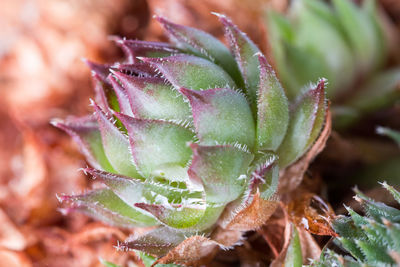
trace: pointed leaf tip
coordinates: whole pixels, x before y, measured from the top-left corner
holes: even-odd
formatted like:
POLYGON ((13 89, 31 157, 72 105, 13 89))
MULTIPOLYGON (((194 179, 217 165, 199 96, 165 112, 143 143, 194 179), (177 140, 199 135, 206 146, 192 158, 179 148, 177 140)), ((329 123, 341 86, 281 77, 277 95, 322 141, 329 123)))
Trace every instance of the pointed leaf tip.
POLYGON ((82 153, 91 166, 96 168, 110 171, 114 171, 114 170, 107 158, 105 154, 102 142, 98 124, 93 116, 86 116, 88 117, 76 118, 70 118, 63 121, 59 119, 53 119, 51 122, 52 125, 64 131, 71 136, 73 140, 77 143, 82 153))
POLYGON ((125 176, 111 173, 91 168, 86 168, 85 171, 94 177, 98 179, 114 192, 116 195, 129 205, 133 206, 136 202, 142 201, 144 184, 143 180, 138 179, 134 179, 130 177, 125 176))
POLYGON ((157 221, 152 216, 147 213, 145 213, 141 210, 130 206, 121 199, 109 189, 102 189, 98 190, 94 190, 83 194, 64 196, 63 198, 68 206, 76 210, 94 218, 105 222, 109 224, 121 227, 135 227, 152 226, 157 225, 157 221))
POLYGON ((136 40, 121 40, 121 46, 126 52, 128 56, 133 58, 132 63, 138 63, 138 59, 141 60, 140 56, 141 57, 151 57, 149 58, 158 57, 164 57, 173 55, 181 52, 180 50, 173 46, 167 43, 159 42, 155 42, 136 40))
POLYGON ((230 44, 231 50, 235 57, 239 67, 245 86, 245 90, 251 104, 253 111, 256 111, 256 106, 257 92, 259 81, 259 63, 257 57, 253 56, 260 52, 258 47, 250 40, 246 34, 239 30, 239 29, 231 20, 231 19, 225 16, 218 16, 225 29, 225 35, 230 44))
POLYGON ((109 71, 110 66, 106 64, 101 64, 93 62, 85 58, 82 58, 82 61, 89 67, 92 72, 92 75, 95 76, 99 77, 102 81, 106 81, 109 71))

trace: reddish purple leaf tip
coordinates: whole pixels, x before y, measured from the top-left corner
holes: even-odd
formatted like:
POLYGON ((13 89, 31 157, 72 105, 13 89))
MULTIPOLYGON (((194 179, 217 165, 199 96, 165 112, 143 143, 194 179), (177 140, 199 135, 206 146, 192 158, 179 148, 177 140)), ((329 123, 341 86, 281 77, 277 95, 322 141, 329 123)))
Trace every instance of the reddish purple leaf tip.
POLYGON ((170 23, 170 21, 163 16, 161 15, 155 15, 152 17, 160 23, 164 25, 165 24, 170 23))
POLYGON ((72 195, 66 195, 64 194, 60 195, 56 194, 56 196, 57 200, 61 203, 65 202, 69 202, 73 200, 76 197, 72 195))
POLYGON ((82 61, 90 68, 93 77, 96 77, 103 81, 105 81, 108 75, 110 66, 105 64, 99 64, 91 61, 85 58, 82 58, 82 61))
POLYGON ((149 212, 157 217, 161 216, 163 213, 165 209, 163 206, 154 204, 139 203, 135 203, 134 206, 138 208, 142 209, 149 212))
POLYGON ((265 74, 267 72, 274 73, 274 71, 273 69, 266 58, 265 55, 260 52, 258 52, 253 56, 257 56, 260 64, 260 67, 261 75, 265 74))

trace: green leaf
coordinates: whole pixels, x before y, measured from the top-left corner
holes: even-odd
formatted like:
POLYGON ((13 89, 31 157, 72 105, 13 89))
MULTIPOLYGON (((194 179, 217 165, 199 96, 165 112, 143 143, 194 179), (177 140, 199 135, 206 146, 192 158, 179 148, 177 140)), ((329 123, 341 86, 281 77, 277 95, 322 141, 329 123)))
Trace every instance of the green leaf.
POLYGON ((338 238, 336 239, 340 242, 340 246, 351 254, 351 255, 357 259, 361 260, 365 260, 365 257, 361 249, 360 248, 356 243, 356 241, 359 239, 343 238, 338 238))
POLYGON ((389 264, 395 264, 395 263, 391 257, 387 254, 386 249, 386 248, 373 244, 369 243, 371 242, 358 240, 357 239, 356 243, 360 248, 365 256, 367 262, 371 263, 372 264, 380 264, 384 263, 389 264))
POLYGON ((351 240, 361 239, 365 239, 367 238, 364 232, 359 228, 355 225, 351 218, 339 215, 335 219, 332 223, 332 226, 335 232, 339 234, 342 237, 347 238, 351 240))
POLYGON ((389 49, 389 41, 391 37, 390 35, 390 31, 385 30, 386 25, 384 23, 384 19, 382 19, 382 15, 378 9, 376 0, 364 0, 362 3, 362 11, 370 22, 374 25, 373 26, 375 33, 376 48, 377 52, 375 60, 376 69, 382 68, 387 60, 389 49))
POLYGON ((302 253, 301 249, 300 238, 297 230, 295 226, 291 224, 292 231, 291 238, 286 254, 283 267, 301 267, 302 265, 302 253))
POLYGON ((315 87, 304 94, 296 104, 292 111, 288 130, 284 140, 278 150, 279 162, 280 167, 284 167, 289 165, 301 157, 313 143, 319 135, 324 123, 325 119, 326 106, 325 101, 325 81, 322 79, 315 87))
POLYGON ((98 122, 105 154, 113 167, 119 173, 126 176, 138 178, 141 177, 137 171, 133 161, 132 156, 129 150, 129 143, 128 139, 114 124, 111 117, 106 115, 100 108, 97 104, 93 103, 93 105, 95 112, 94 112, 98 122))
POLYGON ((374 219, 379 222, 382 222, 382 218, 384 218, 392 222, 400 222, 400 210, 397 209, 386 205, 385 204, 380 202, 376 202, 368 197, 362 193, 357 189, 355 189, 356 194, 356 200, 358 200, 362 205, 367 214, 374 219))
POLYGON ((395 189, 394 187, 389 185, 385 182, 383 182, 382 185, 385 189, 389 191, 398 203, 400 204, 400 192, 395 189))
POLYGON ((167 80, 177 89, 183 87, 195 90, 224 87, 235 88, 236 86, 234 82, 231 78, 222 68, 208 60, 203 58, 190 55, 177 55, 163 58, 140 58, 140 59, 158 69, 167 80))
POLYGON ((207 206, 202 218, 191 228, 186 229, 189 230, 193 231, 197 233, 200 232, 207 233, 211 230, 212 230, 214 225, 216 224, 225 208, 225 204, 221 204, 207 203, 207 206))
POLYGON ((126 203, 131 206, 136 203, 141 201, 143 194, 144 186, 142 180, 136 179, 129 177, 111 173, 89 168, 85 168, 83 172, 88 173, 95 178, 99 179, 105 184, 122 200, 126 203))
POLYGON ((258 149, 275 151, 279 146, 283 140, 289 123, 289 114, 288 101, 284 91, 273 70, 263 55, 259 54, 260 68, 260 82, 258 94, 257 126, 257 135, 258 149))
POLYGON ((196 144, 192 144, 193 154, 193 158, 192 163, 188 171, 190 178, 196 182, 203 185, 206 195, 207 202, 224 204, 234 200, 240 196, 244 189, 246 181, 246 176, 247 170, 253 158, 253 155, 236 147, 230 146, 200 146, 196 144))
POLYGON ((394 250, 398 252, 400 252, 400 225, 396 223, 390 224, 392 223, 385 222, 385 225, 387 229, 388 234, 391 238, 391 244, 394 250))
POLYGON ((100 189, 80 195, 64 195, 59 198, 62 202, 66 202, 70 209, 79 211, 89 216, 114 226, 127 228, 159 225, 157 221, 154 217, 143 211, 130 206, 119 198, 118 196, 108 189, 100 189))
POLYGON ((265 199, 266 200, 270 200, 272 196, 274 196, 277 191, 279 179, 279 166, 274 162, 269 165, 265 165, 263 169, 260 172, 263 177, 265 182, 260 186, 261 198, 265 199))
POLYGON ((197 136, 200 140, 200 144, 205 145, 214 145, 233 144, 238 143, 246 146, 253 151, 255 140, 255 129, 254 120, 249 106, 244 95, 241 93, 228 88, 218 88, 201 91, 197 91, 180 88, 181 93, 188 98, 192 109, 193 117, 197 136))
POLYGON ((135 203, 141 202, 145 199, 148 203, 161 204, 164 202, 171 203, 181 203, 188 199, 201 199, 203 195, 203 191, 195 191, 187 189, 185 183, 172 182, 164 181, 164 184, 160 181, 153 181, 158 179, 157 178, 149 179, 144 181, 124 176, 106 172, 89 168, 86 168, 84 171, 90 174, 95 178, 100 179, 105 184, 126 203, 132 207, 135 203))
POLYGON ((183 121, 191 121, 191 113, 190 106, 183 101, 183 96, 161 78, 155 77, 137 77, 124 74, 120 72, 114 72, 114 74, 122 84, 126 90, 127 95, 131 104, 134 117, 145 119, 159 119, 183 121))
POLYGON ((145 120, 133 118, 119 113, 115 115, 122 121, 128 131, 132 154, 138 168, 145 177, 164 177, 172 180, 183 181, 187 178, 185 168, 191 157, 191 149, 187 146, 187 142, 193 141, 194 133, 188 129, 171 122, 154 120, 145 120))
POLYGON ((204 215, 206 208, 206 203, 198 199, 194 199, 192 203, 190 198, 182 204, 156 204, 136 203, 135 207, 142 209, 150 213, 155 217, 162 223, 170 227, 175 228, 182 229, 191 227, 197 224, 204 215))

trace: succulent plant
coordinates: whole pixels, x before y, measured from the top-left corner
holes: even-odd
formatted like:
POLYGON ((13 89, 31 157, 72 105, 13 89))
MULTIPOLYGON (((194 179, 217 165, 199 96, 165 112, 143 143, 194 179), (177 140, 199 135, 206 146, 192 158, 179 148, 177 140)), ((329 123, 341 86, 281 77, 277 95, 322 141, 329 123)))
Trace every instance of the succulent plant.
POLYGON ((277 189, 279 172, 296 162, 309 150, 320 135, 328 115, 325 93, 325 80, 321 79, 292 102, 288 101, 285 92, 266 59, 254 43, 225 16, 217 15, 224 26, 231 50, 211 35, 200 30, 175 24, 162 17, 156 18, 164 27, 173 44, 120 39, 115 38, 126 54, 126 61, 110 65, 102 65, 89 62, 95 83, 96 101, 92 103, 94 114, 83 118, 69 118, 63 121, 54 119, 53 124, 68 133, 78 143, 90 166, 84 170, 106 186, 83 194, 59 196, 67 205, 66 211, 79 211, 112 225, 129 228, 136 227, 156 227, 144 235, 132 238, 121 244, 120 248, 140 250, 157 257, 163 256, 157 263, 190 263, 210 253, 218 247, 229 247, 240 241, 243 231, 254 229, 265 223, 277 205, 277 189))
MULTIPOLYGON (((356 194, 355 198, 362 206, 366 215, 362 216, 347 206, 350 217, 344 216, 338 216, 333 222, 332 226, 339 236, 336 240, 339 246, 340 246, 353 257, 345 256, 340 256, 332 251, 326 250, 321 257, 322 266, 337 264, 337 266, 398 266, 400 262, 400 210, 386 205, 383 203, 374 201, 356 189, 356 194)), ((398 204, 400 204, 400 193, 391 186, 384 182, 382 185, 390 192, 398 204)))
POLYGON ((294 98, 308 81, 321 77, 325 77, 330 81, 327 90, 327 94, 337 105, 334 110, 336 117, 336 125, 344 127, 351 124, 365 114, 393 104, 400 96, 398 89, 400 78, 400 68, 383 70, 391 50, 392 42, 382 15, 378 11, 374 0, 365 0, 359 8, 353 1, 343 0, 332 0, 330 4, 319 0, 297 0, 292 3, 286 17, 270 10, 267 16, 268 36, 278 75, 287 91, 289 99, 294 98))
MULTIPOLYGON (((356 193, 355 199, 360 203, 366 215, 362 216, 349 207, 346 208, 350 216, 339 215, 330 222, 334 230, 339 235, 334 239, 334 243, 343 250, 343 255, 327 248, 322 251, 320 259, 311 263, 311 266, 315 267, 336 266, 340 267, 351 266, 357 267, 358 266, 378 267, 383 266, 399 266, 400 262, 400 210, 375 201, 363 194, 359 190, 355 189, 356 193)), ((295 227, 293 227, 290 243, 285 256, 284 266, 302 266, 302 256, 301 245, 298 239, 298 233, 295 227)), ((400 203, 400 193, 385 182, 381 184, 392 194, 398 205, 400 203)))

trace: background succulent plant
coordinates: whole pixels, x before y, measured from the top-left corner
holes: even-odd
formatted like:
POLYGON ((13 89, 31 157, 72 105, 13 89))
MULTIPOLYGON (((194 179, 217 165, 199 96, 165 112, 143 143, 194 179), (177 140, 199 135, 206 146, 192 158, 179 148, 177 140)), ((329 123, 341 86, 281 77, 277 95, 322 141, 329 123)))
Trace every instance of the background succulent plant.
POLYGON ((54 120, 53 124, 69 133, 80 146, 92 168, 84 169, 107 186, 79 195, 64 195, 59 198, 67 203, 67 211, 77 210, 110 224, 122 227, 134 227, 157 226, 154 230, 121 244, 121 248, 141 250, 155 256, 165 256, 157 262, 164 263, 188 263, 212 252, 217 246, 230 247, 240 240, 242 231, 253 229, 262 225, 275 209, 277 202, 277 189, 279 172, 299 159, 313 144, 319 136, 326 120, 327 110, 325 95, 325 80, 321 79, 290 103, 274 72, 257 46, 226 17, 218 15, 225 29, 231 51, 215 38, 200 30, 175 24, 161 17, 157 17, 165 29, 173 44, 115 39, 127 54, 125 62, 109 65, 101 65, 89 62, 95 83, 96 102, 92 102, 94 115, 83 118, 70 118, 64 121, 54 120))
MULTIPOLYGON (((365 214, 364 216, 356 212, 352 208, 345 206, 350 216, 339 215, 332 219, 331 224, 338 237, 333 238, 333 243, 337 246, 335 250, 325 248, 322 252, 319 260, 312 262, 310 266, 320 267, 325 266, 369 266, 373 267, 378 266, 398 266, 400 262, 400 251, 399 240, 400 226, 399 222, 400 210, 393 207, 388 206, 381 202, 376 202, 362 193, 357 189, 355 189, 356 193, 355 199, 361 206, 365 214), (341 253, 336 252, 338 248, 342 249, 341 253)), ((302 266, 303 261, 301 244, 299 240, 299 233, 296 227, 292 225, 291 232, 290 241, 282 262, 284 266, 302 266)), ((400 193, 385 182, 381 184, 392 194, 397 204, 400 204, 400 193)))
POLYGON ((269 10, 267 17, 268 31, 268 36, 277 71, 284 86, 287 90, 289 99, 294 97, 298 94, 302 87, 307 85, 308 81, 321 77, 326 77, 329 81, 326 94, 335 102, 336 125, 340 127, 348 126, 363 115, 392 104, 399 98, 398 85, 400 78, 400 72, 399 68, 384 70, 392 44, 390 35, 384 22, 383 15, 379 13, 373 0, 362 1, 362 6, 358 7, 353 1, 341 0, 332 0, 330 4, 317 0, 297 0, 292 3, 286 16, 277 13, 269 10))
MULTIPOLYGON (((335 242, 351 256, 342 256, 330 250, 325 250, 321 257, 320 262, 315 264, 315 266, 325 266, 329 265, 344 266, 398 266, 400 263, 400 246, 399 242, 400 224, 400 210, 375 201, 360 192, 357 189, 355 198, 361 205, 366 215, 362 216, 349 207, 346 207, 349 213, 350 217, 344 216, 339 216, 333 221, 332 226, 339 235, 335 242)), ((398 204, 400 204, 400 193, 386 183, 382 184, 393 196, 398 204)))

